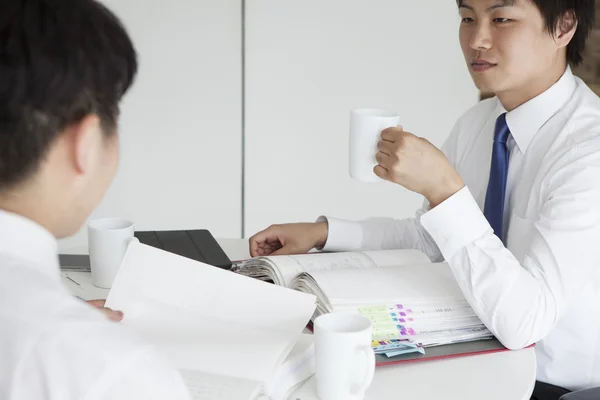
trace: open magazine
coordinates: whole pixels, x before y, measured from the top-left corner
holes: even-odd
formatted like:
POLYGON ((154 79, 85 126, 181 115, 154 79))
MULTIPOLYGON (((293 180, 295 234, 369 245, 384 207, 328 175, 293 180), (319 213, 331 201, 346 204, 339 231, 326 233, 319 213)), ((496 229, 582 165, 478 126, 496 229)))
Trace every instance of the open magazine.
POLYGON ((298 255, 257 257, 243 262, 236 267, 235 272, 244 275, 317 296, 317 305, 311 321, 321 314, 338 311, 347 311, 360 313, 370 318, 373 324, 374 348, 379 343, 389 356, 397 355, 406 350, 402 343, 408 343, 422 348, 494 338, 492 334, 481 321, 464 297, 447 263, 431 263, 426 255, 416 250, 381 250, 371 251, 331 253, 313 253, 298 255))

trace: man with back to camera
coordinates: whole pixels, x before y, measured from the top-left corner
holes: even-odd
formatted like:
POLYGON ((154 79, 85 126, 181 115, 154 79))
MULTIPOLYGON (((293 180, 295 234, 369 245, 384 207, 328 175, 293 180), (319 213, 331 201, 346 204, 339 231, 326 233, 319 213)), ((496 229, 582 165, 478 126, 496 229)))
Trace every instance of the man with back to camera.
POLYGON ((600 100, 583 82, 572 74, 571 67, 579 64, 595 15, 595 0, 457 0, 461 20, 459 32, 460 44, 473 81, 480 90, 495 93, 497 97, 480 102, 459 118, 441 151, 424 139, 396 127, 384 130, 378 145, 376 175, 425 196, 425 203, 414 219, 350 221, 321 216, 315 223, 274 225, 254 235, 249 242, 251 255, 304 253, 314 248, 336 251, 407 248, 421 249, 434 261, 447 261, 469 303, 484 323, 508 349, 520 349, 536 342, 537 378, 532 400, 553 400, 572 390, 600 386, 600 203, 600 100))
POLYGON ((135 50, 124 28, 110 11, 93 0, 2 0, 0 7, 0 344, 0 398, 5 400, 162 399, 189 400, 189 394, 178 372, 158 356, 150 346, 140 343, 94 308, 70 295, 61 284, 56 239, 76 233, 103 196, 117 169, 119 153, 117 126, 119 102, 132 83, 137 69, 135 50))

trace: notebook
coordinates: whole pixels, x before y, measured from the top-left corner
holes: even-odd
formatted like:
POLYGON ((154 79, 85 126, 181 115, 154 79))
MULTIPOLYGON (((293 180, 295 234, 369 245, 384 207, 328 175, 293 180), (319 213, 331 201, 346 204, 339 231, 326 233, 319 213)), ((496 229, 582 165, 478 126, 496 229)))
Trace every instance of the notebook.
POLYGON ((286 366, 285 361, 298 341, 315 308, 315 296, 273 285, 243 276, 132 240, 129 246, 120 269, 107 298, 106 306, 124 311, 125 316, 122 325, 155 346, 164 356, 180 369, 195 399, 214 399, 251 400, 265 395, 273 385, 285 383, 276 373, 286 366))
POLYGON ((258 257, 243 262, 233 269, 238 274, 269 282, 301 292, 316 295, 317 306, 311 320, 325 313, 344 311, 359 313, 370 319, 373 325, 373 345, 378 365, 391 363, 506 350, 481 321, 464 297, 447 262, 432 263, 424 253, 414 250, 382 250, 370 251, 331 253, 312 253, 299 255, 258 257))

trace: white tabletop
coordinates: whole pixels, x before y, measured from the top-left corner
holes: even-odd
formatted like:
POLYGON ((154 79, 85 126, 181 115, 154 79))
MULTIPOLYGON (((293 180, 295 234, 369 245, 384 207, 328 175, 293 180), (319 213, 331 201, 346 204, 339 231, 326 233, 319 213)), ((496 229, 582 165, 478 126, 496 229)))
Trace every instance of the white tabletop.
MULTIPOLYGON (((529 400, 535 383, 536 361, 534 348, 520 350, 440 360, 424 361, 378 367, 373 381, 364 400, 372 400, 398 398, 415 399, 506 400, 529 400)), ((231 260, 243 260, 249 257, 248 241, 240 239, 219 239, 218 241, 231 260)), ((314 376, 291 396, 290 400, 318 400, 315 390, 314 376)), ((107 292, 99 288, 92 297, 105 298, 107 292)))

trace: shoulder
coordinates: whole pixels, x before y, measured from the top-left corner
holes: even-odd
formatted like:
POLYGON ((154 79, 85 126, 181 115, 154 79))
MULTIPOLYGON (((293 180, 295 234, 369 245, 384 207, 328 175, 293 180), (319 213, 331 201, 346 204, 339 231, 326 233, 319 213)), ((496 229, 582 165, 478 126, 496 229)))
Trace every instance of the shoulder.
POLYGON ((586 156, 588 160, 593 160, 595 161, 600 159, 600 97, 596 94, 582 81, 577 77, 578 86, 572 97, 567 104, 555 117, 555 123, 560 130, 556 141, 553 146, 556 151, 556 156, 564 160, 581 161, 581 156, 586 156))
POLYGON ((585 138, 589 138, 596 137, 600 131, 600 97, 595 93, 580 79, 576 78, 578 86, 571 99, 560 113, 559 117, 565 121, 565 130, 567 134, 572 135, 575 133, 578 137, 585 138))
POLYGON ((600 98, 584 83, 578 79, 578 86, 575 92, 563 109, 553 116, 551 130, 557 129, 554 134, 549 129, 546 133, 554 135, 554 139, 545 152, 543 160, 545 178, 549 189, 570 188, 570 191, 588 189, 595 194, 600 188, 600 140, 600 98))

